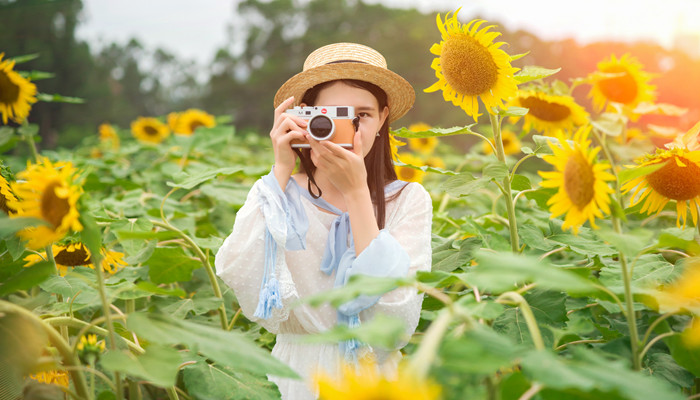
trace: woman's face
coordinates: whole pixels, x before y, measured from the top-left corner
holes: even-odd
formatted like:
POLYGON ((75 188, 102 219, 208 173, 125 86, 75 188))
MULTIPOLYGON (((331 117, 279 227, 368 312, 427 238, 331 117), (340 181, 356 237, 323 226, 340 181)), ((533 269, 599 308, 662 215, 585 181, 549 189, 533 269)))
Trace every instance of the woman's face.
POLYGON ((359 128, 356 134, 361 134, 362 144, 362 151, 363 157, 367 155, 373 146, 377 133, 387 118, 389 111, 387 106, 383 110, 379 110, 378 102, 372 93, 364 89, 348 85, 340 81, 332 84, 322 89, 319 93, 315 105, 332 106, 353 106, 355 110, 355 114, 359 117, 359 128))

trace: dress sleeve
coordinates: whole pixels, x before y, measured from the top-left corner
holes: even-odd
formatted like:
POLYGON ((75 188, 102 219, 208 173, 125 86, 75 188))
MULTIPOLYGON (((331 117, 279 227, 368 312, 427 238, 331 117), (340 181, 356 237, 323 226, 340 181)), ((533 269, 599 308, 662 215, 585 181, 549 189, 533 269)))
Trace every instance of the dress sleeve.
POLYGON ((216 273, 234 292, 243 313, 249 320, 257 322, 270 332, 277 333, 280 324, 288 319, 291 305, 299 296, 285 261, 284 249, 297 250, 305 248, 305 238, 308 221, 294 184, 288 184, 284 193, 271 173, 255 183, 243 205, 236 215, 232 233, 226 238, 216 255, 215 261, 216 273), (279 283, 280 308, 272 308, 269 318, 258 318, 255 314, 259 301, 261 290, 265 283, 266 277, 265 258, 272 259, 274 263, 273 276, 279 283), (267 235, 273 238, 276 246, 265 245, 267 235))
MULTIPOLYGON (((398 203, 395 214, 386 229, 407 255, 409 260, 406 276, 413 276, 418 271, 430 271, 432 263, 431 235, 432 229, 432 200, 426 190, 419 183, 412 183, 403 190, 407 192, 397 199, 398 203)), ((420 318, 420 312, 422 307, 423 295, 418 293, 417 289, 413 287, 401 287, 383 295, 373 306, 360 313, 360 320, 366 321, 372 318, 375 313, 379 313, 401 319, 405 325, 405 340, 398 344, 395 349, 382 349, 391 351, 399 349, 406 345, 408 340, 414 333, 420 318)), ((380 360, 390 353, 375 349, 380 360)))

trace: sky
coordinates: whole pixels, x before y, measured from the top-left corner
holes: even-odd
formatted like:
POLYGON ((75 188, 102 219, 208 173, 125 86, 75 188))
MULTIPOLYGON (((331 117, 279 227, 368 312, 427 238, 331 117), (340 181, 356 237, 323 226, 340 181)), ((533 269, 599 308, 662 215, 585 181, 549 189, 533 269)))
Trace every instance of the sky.
MULTIPOLYGON (((546 40, 551 40, 572 37, 582 44, 600 40, 637 41, 652 41, 672 49, 676 35, 683 34, 700 37, 700 2, 696 0, 589 0, 583 1, 519 0, 364 0, 368 3, 380 3, 393 7, 414 7, 423 12, 444 12, 462 7, 460 14, 462 20, 467 21, 476 16, 495 21, 511 30, 523 29, 533 32, 546 40)), ((195 2, 191 0, 84 0, 83 21, 76 33, 79 38, 97 46, 115 41, 124 43, 133 36, 148 48, 160 47, 183 59, 192 60, 201 65, 207 64, 213 59, 216 49, 225 45, 227 24, 234 18, 235 0, 202 0, 195 2)))

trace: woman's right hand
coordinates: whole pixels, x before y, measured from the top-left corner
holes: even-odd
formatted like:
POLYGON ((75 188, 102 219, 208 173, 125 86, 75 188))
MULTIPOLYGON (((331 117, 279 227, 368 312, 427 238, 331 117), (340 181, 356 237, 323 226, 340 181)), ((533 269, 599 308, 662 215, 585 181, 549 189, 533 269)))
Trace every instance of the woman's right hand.
POLYGON ((292 149, 290 142, 294 139, 304 139, 307 124, 306 120, 296 116, 290 115, 285 113, 294 102, 294 97, 290 97, 281 103, 275 110, 274 124, 270 134, 275 158, 274 171, 275 176, 282 190, 285 190, 288 181, 296 165, 296 154, 292 149))

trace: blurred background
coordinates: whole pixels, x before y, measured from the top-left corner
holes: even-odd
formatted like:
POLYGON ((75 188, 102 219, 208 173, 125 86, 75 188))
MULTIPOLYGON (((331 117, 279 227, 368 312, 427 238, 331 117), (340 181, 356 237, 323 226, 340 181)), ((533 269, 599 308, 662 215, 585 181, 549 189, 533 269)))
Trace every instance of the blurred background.
MULTIPOLYGON (((597 63, 612 54, 632 53, 655 78, 650 82, 657 87, 658 101, 690 109, 683 117, 644 116, 640 123, 653 123, 686 130, 700 119, 700 7, 695 0, 636 1, 622 0, 592 0, 585 2, 513 1, 327 0, 204 0, 197 2, 182 0, 0 0, 0 51, 7 57, 38 53, 41 57, 22 65, 20 69, 53 72, 57 77, 38 82, 39 92, 84 98, 85 104, 35 103, 29 121, 40 125, 41 148, 74 147, 87 135, 96 135, 99 123, 108 122, 126 128, 137 116, 158 116, 195 107, 216 115, 230 115, 237 130, 266 133, 270 130, 273 95, 284 81, 301 70, 306 55, 319 46, 336 41, 362 42, 385 54, 390 68, 412 82, 418 96, 414 110, 395 124, 394 128, 420 122, 444 128, 471 122, 459 108, 445 106, 440 93, 423 93, 436 79, 430 65, 433 58, 428 49, 441 39, 434 16, 462 7, 459 18, 464 22, 481 17, 498 26, 508 54, 529 53, 512 64, 517 67, 532 65, 563 69, 552 78, 568 83, 595 70, 597 63)), ((590 110, 587 85, 573 91, 578 102, 590 110)))

